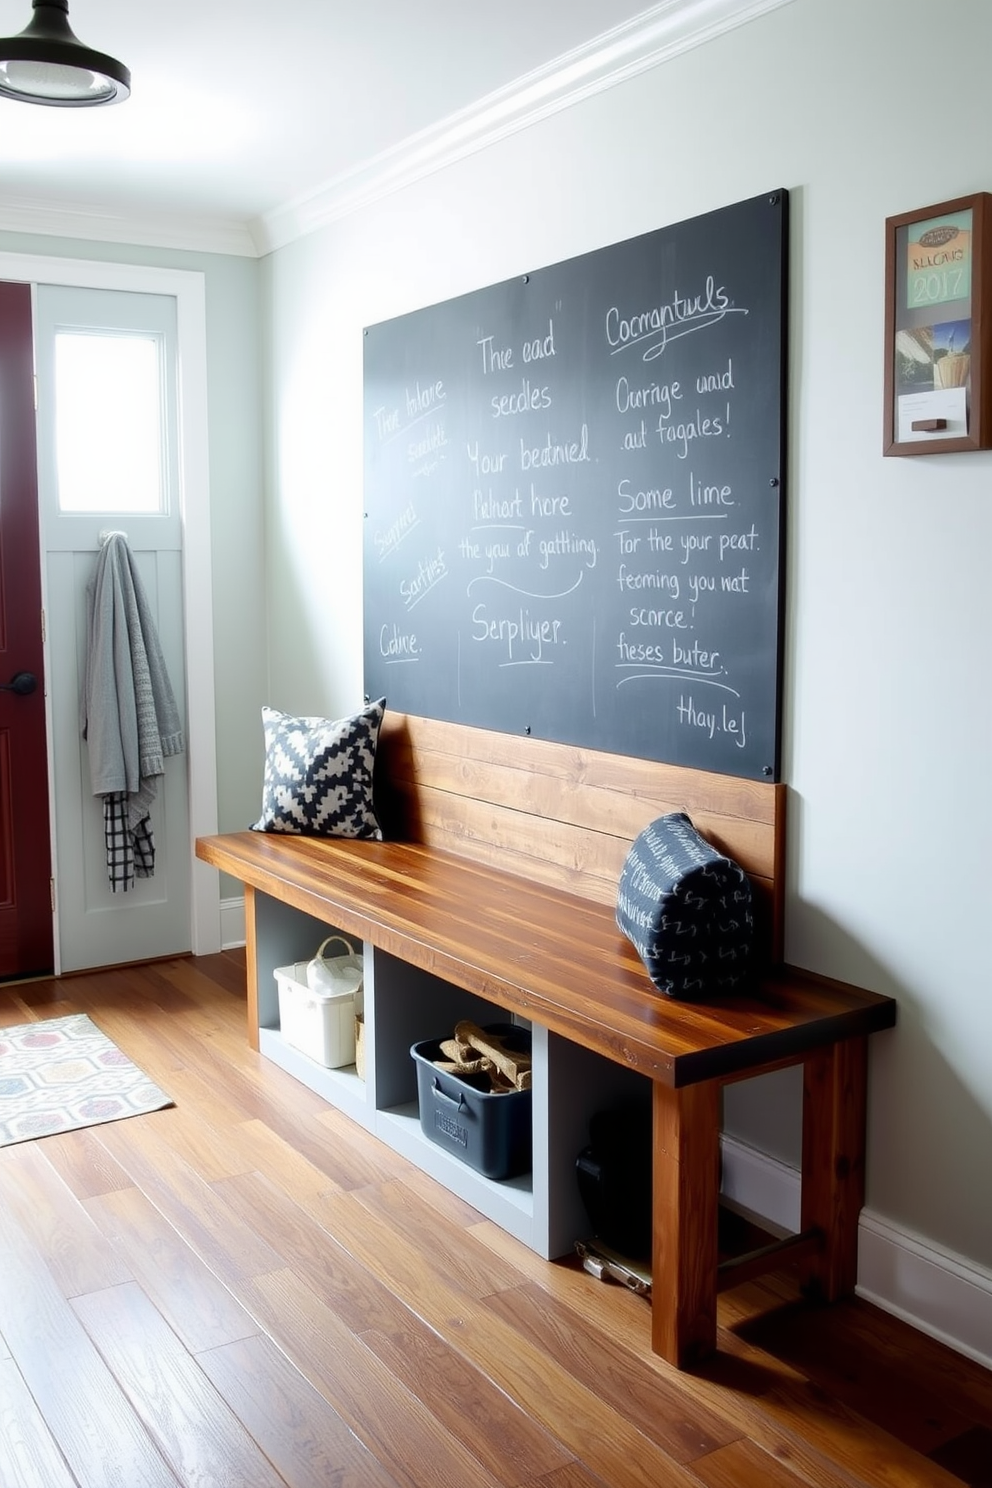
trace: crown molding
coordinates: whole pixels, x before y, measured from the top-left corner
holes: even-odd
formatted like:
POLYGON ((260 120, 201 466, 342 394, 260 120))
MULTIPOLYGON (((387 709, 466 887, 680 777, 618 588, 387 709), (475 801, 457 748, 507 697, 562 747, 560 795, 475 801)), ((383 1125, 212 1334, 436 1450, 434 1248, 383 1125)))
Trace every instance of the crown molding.
POLYGON ((257 257, 255 243, 247 223, 231 219, 184 217, 164 213, 116 212, 105 209, 45 204, 26 198, 5 197, 0 203, 0 231, 123 244, 250 257, 257 257))
POLYGON ((784 5, 792 0, 663 0, 640 15, 530 73, 351 170, 257 218, 250 227, 258 256, 267 254, 379 200, 498 141, 784 5))
POLYGON ((785 5, 792 0, 662 0, 633 18, 520 78, 349 171, 251 221, 48 204, 27 198, 6 198, 0 205, 0 231, 252 257, 261 257, 400 190, 515 133, 785 5))

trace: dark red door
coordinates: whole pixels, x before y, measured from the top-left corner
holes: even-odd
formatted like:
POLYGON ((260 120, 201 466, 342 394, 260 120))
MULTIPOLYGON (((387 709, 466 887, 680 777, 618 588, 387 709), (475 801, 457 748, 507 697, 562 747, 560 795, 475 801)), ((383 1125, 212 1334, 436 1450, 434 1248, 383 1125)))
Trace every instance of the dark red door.
POLYGON ((0 979, 53 970, 53 929, 43 654, 40 551, 36 459, 33 348, 30 285, 0 283, 0 689, 0 979))

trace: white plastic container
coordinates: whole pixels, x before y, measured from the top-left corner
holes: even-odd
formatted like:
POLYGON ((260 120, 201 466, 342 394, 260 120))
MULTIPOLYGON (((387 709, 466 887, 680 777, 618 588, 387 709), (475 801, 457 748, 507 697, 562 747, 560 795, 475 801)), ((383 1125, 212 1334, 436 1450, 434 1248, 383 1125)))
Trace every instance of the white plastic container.
POLYGON ((293 965, 274 969, 277 983, 281 1031, 285 1041, 327 1068, 339 1068, 355 1063, 355 993, 327 993, 311 990, 307 983, 307 962, 298 962, 293 965))

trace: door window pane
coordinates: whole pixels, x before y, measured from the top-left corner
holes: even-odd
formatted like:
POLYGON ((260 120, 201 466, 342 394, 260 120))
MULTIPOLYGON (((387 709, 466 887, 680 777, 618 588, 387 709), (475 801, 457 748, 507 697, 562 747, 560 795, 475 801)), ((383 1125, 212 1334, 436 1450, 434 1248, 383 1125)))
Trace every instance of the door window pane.
POLYGON ((164 510, 162 404, 159 339, 155 336, 57 331, 55 338, 55 409, 58 506, 63 513, 156 513, 164 510))

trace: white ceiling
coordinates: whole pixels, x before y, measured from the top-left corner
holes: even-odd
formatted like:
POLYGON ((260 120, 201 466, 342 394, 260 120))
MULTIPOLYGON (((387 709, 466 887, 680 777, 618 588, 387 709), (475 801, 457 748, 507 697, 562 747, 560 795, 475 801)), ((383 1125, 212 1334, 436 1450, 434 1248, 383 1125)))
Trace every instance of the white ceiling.
MULTIPOLYGON (((81 42, 116 57, 132 70, 132 95, 123 105, 93 109, 56 109, 0 100, 0 228, 263 253, 438 165, 777 5, 786 0, 667 0, 647 7, 641 0, 280 0, 70 0, 69 21, 81 42)), ((14 35, 31 19, 30 0, 0 0, 0 35, 14 35)))

